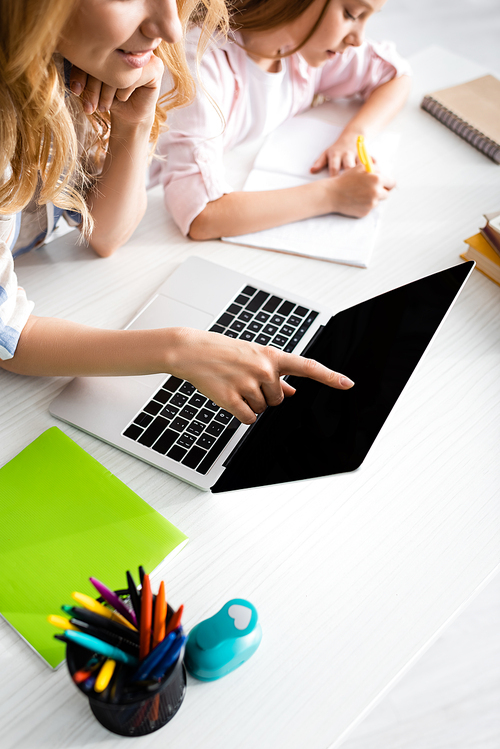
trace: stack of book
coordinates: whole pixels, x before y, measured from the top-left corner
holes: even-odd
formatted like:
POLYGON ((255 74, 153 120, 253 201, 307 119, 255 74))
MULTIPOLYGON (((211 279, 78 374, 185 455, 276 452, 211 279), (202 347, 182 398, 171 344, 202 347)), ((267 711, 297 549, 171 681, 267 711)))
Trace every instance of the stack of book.
POLYGON ((484 214, 486 225, 479 232, 465 240, 469 248, 460 256, 465 260, 475 260, 478 269, 496 283, 500 285, 500 211, 484 214))

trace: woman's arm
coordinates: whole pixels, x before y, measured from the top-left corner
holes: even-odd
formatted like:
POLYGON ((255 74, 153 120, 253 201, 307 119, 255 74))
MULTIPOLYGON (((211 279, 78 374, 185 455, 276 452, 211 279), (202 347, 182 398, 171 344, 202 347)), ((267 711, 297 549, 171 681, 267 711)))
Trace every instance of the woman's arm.
POLYGON ((341 169, 348 169, 354 167, 356 163, 357 145, 357 135, 372 136, 378 133, 394 117, 404 104, 409 94, 411 83, 411 78, 405 74, 381 85, 374 90, 361 107, 357 114, 351 119, 336 142, 321 154, 311 168, 311 173, 316 173, 327 167, 330 175, 335 177, 341 169))
POLYGON ((296 187, 278 190, 253 192, 234 192, 226 194, 219 199, 208 203, 203 211, 195 218, 190 227, 189 236, 196 240, 203 240, 249 233, 274 227, 300 220, 334 212, 356 217, 362 217, 371 211, 380 201, 385 199, 395 184, 394 180, 375 173, 368 174, 361 166, 334 178, 327 178, 296 187))
POLYGON ((64 320, 31 316, 23 329, 13 358, 0 362, 3 369, 20 374, 50 376, 102 376, 135 375, 165 372, 189 381, 209 398, 247 424, 255 422, 255 414, 260 413, 269 405, 278 405, 285 396, 293 395, 294 389, 279 378, 286 374, 308 377, 335 388, 348 389, 354 384, 347 378, 312 360, 280 351, 275 348, 237 340, 215 333, 185 328, 127 331, 101 330, 64 320))
POLYGON ((129 238, 144 215, 147 202, 145 182, 149 151, 149 142, 164 66, 160 59, 153 55, 150 63, 144 68, 142 76, 134 88, 117 90, 101 82, 75 67, 71 70, 70 85, 73 92, 81 95, 85 112, 90 114, 97 109, 111 112, 111 129, 108 149, 102 171, 93 190, 88 195, 87 202, 95 224, 90 240, 91 247, 101 256, 109 256, 129 238))

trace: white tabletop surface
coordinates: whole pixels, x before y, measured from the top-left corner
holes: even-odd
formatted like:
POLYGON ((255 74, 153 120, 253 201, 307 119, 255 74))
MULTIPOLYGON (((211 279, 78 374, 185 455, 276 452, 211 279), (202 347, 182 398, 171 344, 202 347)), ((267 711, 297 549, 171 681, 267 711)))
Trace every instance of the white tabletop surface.
MULTIPOLYGON (((185 603, 185 628, 216 612, 230 597, 245 597, 257 606, 263 630, 262 644, 250 662, 217 683, 200 683, 190 678, 184 704, 172 722, 158 732, 136 740, 141 746, 199 749, 334 747, 399 677, 495 571, 500 561, 499 460, 499 287, 475 271, 359 472, 315 480, 218 495, 203 493, 49 416, 48 405, 67 381, 60 378, 27 378, 0 371, 0 464, 5 463, 48 427, 56 424, 190 537, 190 543, 172 562, 164 578, 171 604, 185 603)), ((161 191, 152 190, 146 218, 126 246, 110 259, 97 259, 70 234, 17 261, 18 274, 39 315, 60 316, 102 327, 123 327, 164 278, 193 253, 329 305, 334 311, 459 261, 464 239, 477 231, 483 212, 497 208, 500 168, 418 108, 422 93, 483 74, 483 69, 435 47, 413 57, 415 83, 410 102, 391 127, 403 134, 398 166, 398 186, 388 203, 372 264, 365 270, 217 242, 196 243, 183 239, 163 208, 161 191)), ((3 747, 44 747, 117 746, 122 740, 98 725, 63 668, 52 673, 2 620, 0 626, 0 725, 3 747)), ((242 182, 251 154, 243 149, 229 159, 230 175, 242 182)), ((345 112, 328 104, 328 116, 340 124, 345 112)))

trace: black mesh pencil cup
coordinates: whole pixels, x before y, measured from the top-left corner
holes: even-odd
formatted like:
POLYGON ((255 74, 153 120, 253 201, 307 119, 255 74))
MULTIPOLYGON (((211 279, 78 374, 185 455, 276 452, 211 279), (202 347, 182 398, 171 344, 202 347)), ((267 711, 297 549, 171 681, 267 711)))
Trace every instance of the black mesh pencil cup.
MULTIPOLYGON (((84 683, 75 683, 72 676, 87 664, 92 655, 89 650, 73 643, 66 643, 66 661, 73 683, 88 698, 91 711, 99 722, 110 731, 123 736, 139 736, 154 732, 166 724, 178 711, 183 701, 187 680, 182 651, 176 662, 169 667, 158 685, 135 684, 129 680, 135 669, 124 664, 118 664, 109 685, 103 693, 99 694, 86 688, 84 683)), ((174 612, 168 607, 167 621, 174 612)))

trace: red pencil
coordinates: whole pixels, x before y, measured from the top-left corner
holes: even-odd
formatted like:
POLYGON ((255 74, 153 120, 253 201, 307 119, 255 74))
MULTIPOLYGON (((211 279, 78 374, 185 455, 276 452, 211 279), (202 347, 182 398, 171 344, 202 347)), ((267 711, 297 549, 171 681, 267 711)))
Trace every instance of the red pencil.
POLYGON ((151 589, 149 575, 145 573, 143 581, 141 593, 141 605, 140 628, 139 655, 140 660, 146 657, 150 651, 151 641, 152 607, 153 602, 151 589))
POLYGON ((165 637, 171 632, 176 629, 180 624, 183 611, 183 605, 181 605, 177 611, 173 614, 166 628, 165 637))

